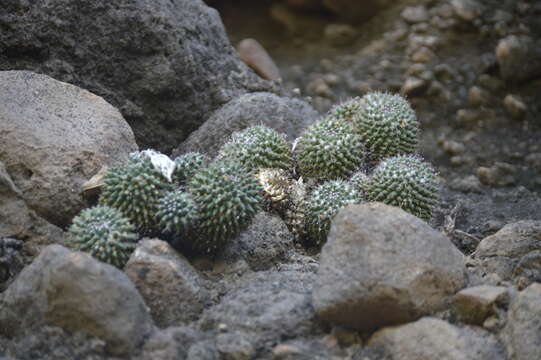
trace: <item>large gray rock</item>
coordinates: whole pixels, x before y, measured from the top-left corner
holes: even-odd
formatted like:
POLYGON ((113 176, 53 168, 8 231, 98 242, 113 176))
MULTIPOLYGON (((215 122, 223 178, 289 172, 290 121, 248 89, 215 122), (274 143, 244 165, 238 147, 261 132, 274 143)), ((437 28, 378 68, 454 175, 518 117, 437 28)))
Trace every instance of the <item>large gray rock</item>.
POLYGON ((398 208, 378 203, 370 203, 362 205, 351 205, 340 211, 333 221, 327 242, 322 249, 319 268, 313 294, 314 307, 321 318, 329 322, 361 330, 372 330, 385 326, 408 322, 441 309, 449 302, 451 296, 463 287, 465 282, 465 270, 463 256, 446 237, 415 216, 409 214, 398 208))
POLYGON ((519 221, 519 222, 508 224, 496 233, 485 238, 480 242, 473 255, 474 261, 473 263, 478 265, 478 270, 485 274, 492 273, 496 274, 503 280, 512 280, 522 287, 525 287, 535 281, 541 281, 541 221, 519 221))
POLYGON ((196 320, 210 297, 203 286, 203 280, 199 274, 183 256, 175 251, 168 243, 157 239, 143 239, 138 245, 124 269, 125 272, 135 285, 145 300, 157 325, 163 327, 178 325, 196 320))
POLYGON ((228 103, 213 113, 203 125, 189 136, 173 153, 177 155, 192 151, 200 152, 214 157, 222 145, 229 140, 230 135, 254 125, 265 125, 287 135, 288 140, 293 141, 305 127, 319 119, 319 114, 312 107, 302 100, 291 98, 282 97, 269 93, 261 92, 242 96, 228 103))
POLYGON ((141 147, 152 147, 168 152, 205 120, 207 115, 221 105, 245 92, 268 90, 270 86, 258 77, 241 62, 229 42, 218 13, 199 0, 122 0, 114 1, 54 0, 30 4, 25 0, 2 0, 0 6, 0 69, 26 69, 47 74, 57 79, 77 85, 101 96, 118 108, 133 128, 141 147))
POLYGON ((434 359, 443 360, 506 360, 505 349, 497 340, 495 336, 486 331, 477 328, 457 327, 437 318, 424 318, 415 322, 397 327, 386 328, 379 331, 372 336, 366 346, 354 359, 359 360, 430 360, 434 359))
POLYGON ((16 186, 2 161, 0 161, 0 237, 10 237, 22 239, 26 239, 27 251, 30 255, 38 253, 35 245, 45 244, 49 244, 53 242, 62 242, 63 234, 62 230, 51 224, 39 216, 27 206, 22 193, 16 186))
POLYGON ((472 324, 481 325, 486 318, 491 315, 496 315, 498 312, 498 308, 504 308, 508 305, 509 299, 509 293, 507 288, 499 286, 479 285, 481 286, 470 287, 462 290, 456 294, 453 300, 453 307, 463 322, 472 324))
POLYGON ((507 346, 510 360, 522 360, 539 359, 541 354, 541 283, 534 283, 521 292, 511 304, 508 314, 508 318, 506 326, 503 331, 502 336, 507 346))
POLYGON ((244 260, 249 265, 252 270, 256 271, 269 270, 275 265, 282 263, 290 258, 294 249, 294 241, 293 236, 289 231, 283 220, 276 216, 271 215, 265 212, 260 212, 256 216, 250 226, 234 239, 230 241, 220 253, 218 260, 228 263, 233 263, 240 260, 244 260))
POLYGON ((141 346, 144 340, 154 329, 151 317, 142 298, 127 276, 116 268, 100 262, 81 252, 72 252, 60 245, 51 245, 44 249, 31 265, 25 268, 5 292, 0 304, 0 335, 10 337, 20 335, 32 328, 44 325, 54 325, 70 331, 81 331, 102 339, 107 343, 106 349, 115 355, 127 354, 141 346))
POLYGON ((85 90, 53 79, 47 76, 23 71, 0 72, 0 132, 2 136, 2 143, 0 147, 0 159, 28 207, 39 215, 55 225, 67 225, 73 216, 81 210, 85 205, 80 193, 80 186, 104 165, 118 161, 137 149, 132 131, 119 112, 112 106, 101 98, 85 90))
POLYGON ((223 296, 220 303, 205 311, 201 320, 201 330, 214 330, 219 328, 225 333, 233 333, 244 338, 243 343, 253 345, 257 351, 269 348, 284 336, 290 338, 313 332, 315 327, 315 317, 311 302, 311 289, 315 274, 292 271, 263 271, 246 275, 223 296))
POLYGON ((201 338, 201 334, 190 328, 186 327, 171 327, 169 328, 157 331, 145 342, 140 358, 137 360, 171 360, 186 359, 190 348, 197 340, 201 338))

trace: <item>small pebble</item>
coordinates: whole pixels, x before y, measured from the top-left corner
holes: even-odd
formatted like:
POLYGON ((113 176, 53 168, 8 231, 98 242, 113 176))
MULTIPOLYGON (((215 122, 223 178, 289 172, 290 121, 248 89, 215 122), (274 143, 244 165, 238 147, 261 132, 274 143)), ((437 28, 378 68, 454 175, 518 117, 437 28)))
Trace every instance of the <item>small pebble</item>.
POLYGON ((517 96, 509 94, 504 98, 504 105, 506 109, 513 118, 518 119, 522 119, 527 111, 527 107, 525 103, 517 96))
POLYGON ((270 80, 280 80, 281 76, 280 71, 268 53, 258 41, 254 39, 244 39, 239 43, 238 48, 240 58, 260 76, 265 79, 270 80))

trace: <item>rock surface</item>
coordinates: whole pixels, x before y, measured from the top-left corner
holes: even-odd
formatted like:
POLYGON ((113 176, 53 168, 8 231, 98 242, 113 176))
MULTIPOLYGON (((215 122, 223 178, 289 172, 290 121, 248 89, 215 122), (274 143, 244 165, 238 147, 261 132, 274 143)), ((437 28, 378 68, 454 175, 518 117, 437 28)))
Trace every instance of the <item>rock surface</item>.
POLYGON ((534 283, 521 292, 511 304, 508 315, 507 325, 503 331, 503 337, 506 344, 510 360, 526 360, 539 358, 541 347, 541 283, 534 283))
POLYGON ((463 256, 445 236, 431 228, 428 224, 400 209, 379 203, 371 203, 363 205, 350 205, 340 211, 333 221, 327 242, 322 248, 321 261, 314 288, 313 301, 318 316, 331 323, 362 330, 372 330, 385 326, 408 322, 442 308, 449 302, 449 298, 464 286, 465 280, 463 256))
POLYGON ((461 328, 435 318, 423 318, 415 322, 397 327, 386 328, 379 331, 370 338, 367 345, 354 359, 359 360, 419 360, 423 359, 456 360, 506 360, 505 351, 502 345, 498 343, 497 338, 489 332, 475 328, 461 328))
POLYGON ((270 215, 264 212, 260 212, 256 216, 250 226, 237 237, 229 242, 219 255, 218 259, 230 263, 243 259, 250 267, 254 271, 270 270, 276 264, 284 263, 289 258, 294 247, 294 241, 293 236, 289 231, 283 220, 276 216, 270 215))
POLYGON ((498 306, 502 307, 508 304, 509 300, 509 295, 508 291, 505 287, 497 286, 482 285, 464 289, 457 293, 453 300, 453 305, 461 320, 467 323, 481 325, 488 316, 496 314, 498 306))
POLYGON ((533 221, 525 220, 506 225, 496 233, 483 239, 479 244, 473 255, 481 271, 485 273, 492 273, 496 274, 503 280, 512 280, 522 287, 524 287, 535 281, 541 281, 541 221, 533 221))
POLYGON ((164 151, 169 151, 205 120, 207 115, 224 103, 252 89, 268 90, 269 86, 261 80, 241 62, 228 40, 218 13, 199 0, 143 0, 137 1, 123 0, 112 2, 100 0, 90 2, 81 0, 56 0, 29 5, 25 0, 5 0, 0 5, 0 26, 3 30, 0 34, 0 69, 25 69, 47 74, 57 79, 77 85, 103 97, 120 110, 132 127, 141 148, 152 147, 164 151))
POLYGON ((193 151, 204 153, 212 157, 216 155, 220 147, 229 140, 230 135, 236 132, 255 125, 265 125, 286 134, 289 141, 293 141, 305 127, 318 119, 319 115, 310 105, 298 99, 281 97, 274 94, 261 92, 242 96, 228 103, 213 113, 204 124, 190 135, 188 139, 179 146, 172 154, 176 156, 193 151))
POLYGON ((528 36, 521 36, 511 35, 499 41, 496 50, 496 56, 502 77, 506 80, 512 83, 518 83, 532 79, 541 75, 541 51, 540 49, 541 41, 535 40, 528 36))
POLYGON ((0 127, 2 138, 0 158, 13 182, 10 186, 13 194, 13 184, 19 189, 21 197, 29 208, 48 221, 56 225, 65 226, 86 205, 79 193, 81 184, 93 175, 104 165, 118 161, 137 149, 132 131, 119 112, 100 97, 78 87, 57 81, 47 76, 23 71, 0 72, 0 127))
POLYGON ((265 271, 256 273, 247 274, 223 296, 220 303, 208 309, 204 314, 201 320, 201 330, 221 329, 225 333, 235 333, 246 338, 246 341, 254 346, 256 350, 266 349, 284 336, 293 337, 312 331, 315 326, 314 321, 314 313, 311 303, 311 291, 314 275, 310 273, 304 273, 296 271, 265 271))
POLYGON ((69 331, 79 331, 87 333, 106 341, 106 350, 118 355, 128 354, 142 345, 143 341, 153 330, 153 323, 143 300, 127 276, 112 266, 99 262, 85 253, 73 252, 59 245, 51 245, 44 249, 31 265, 25 268, 5 292, 0 305, 0 335, 10 337, 20 335, 29 329, 48 324, 58 326, 69 331))
POLYGON ((159 327, 166 327, 188 323, 197 319, 208 300, 208 295, 203 286, 203 280, 199 274, 183 256, 177 252, 166 242, 156 239, 143 239, 138 244, 136 249, 125 266, 124 271, 136 286, 149 308, 154 320, 159 327))

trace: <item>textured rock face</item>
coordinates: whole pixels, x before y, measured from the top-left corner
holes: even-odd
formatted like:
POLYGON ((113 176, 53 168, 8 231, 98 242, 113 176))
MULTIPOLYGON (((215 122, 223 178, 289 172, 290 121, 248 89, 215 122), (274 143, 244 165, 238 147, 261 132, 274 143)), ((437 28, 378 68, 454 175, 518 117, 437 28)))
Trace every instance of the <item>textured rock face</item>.
POLYGON ((140 241, 135 251, 132 255, 124 270, 136 286, 146 302, 157 325, 163 327, 181 324, 196 320, 208 299, 208 295, 203 287, 203 281, 197 272, 183 256, 178 253, 165 242, 157 239, 145 239, 140 241))
POLYGON ((538 359, 541 351, 541 283, 534 283, 521 292, 516 299, 512 302, 509 310, 507 323, 502 336, 507 346, 510 360, 521 360, 538 359))
POLYGON ((28 207, 39 215, 55 225, 66 225, 84 205, 80 192, 80 186, 104 165, 109 164, 121 159, 137 149, 132 131, 119 112, 115 108, 99 97, 75 86, 57 81, 47 76, 23 71, 0 72, 0 133, 2 137, 0 148, 0 159, 28 207))
POLYGON ((232 263, 242 259, 248 264, 252 270, 257 271, 269 270, 273 265, 281 263, 290 257, 294 246, 293 237, 282 220, 276 216, 272 216, 261 211, 254 219, 253 223, 237 237, 230 242, 220 254, 219 259, 228 263, 232 263))
POLYGON ((282 97, 269 93, 260 92, 242 96, 228 103, 213 113, 208 120, 175 150, 174 154, 178 155, 192 151, 204 153, 210 156, 215 156, 222 145, 229 140, 229 136, 235 132, 256 125, 265 125, 287 135, 288 141, 293 141, 306 126, 317 120, 319 114, 309 105, 303 101, 296 99, 282 97))
POLYGON ((541 281, 541 221, 520 221, 505 226, 496 233, 483 239, 479 244, 474 254, 480 268, 484 273, 495 273, 503 280, 512 280, 521 287, 525 287, 535 281, 541 281))
POLYGON ((216 329, 219 325, 225 333, 234 333, 245 338, 247 342, 258 349, 267 347, 283 337, 295 337, 312 331, 314 326, 314 312, 311 303, 310 295, 314 274, 295 271, 266 271, 246 275, 222 298, 220 303, 208 309, 204 314, 201 320, 201 326, 203 330, 216 329))
POLYGON ((460 328, 435 318, 424 318, 415 322, 398 327, 382 329, 372 336, 367 345, 354 360, 426 360, 430 359, 451 360, 506 360, 504 347, 499 344, 495 336, 486 331, 474 328, 460 328))
POLYGON ((463 287, 465 281, 463 256, 448 239, 421 220, 397 208, 378 203, 371 203, 363 205, 349 205, 338 214, 333 222, 327 242, 322 249, 320 266, 314 287, 313 300, 317 314, 326 321, 361 330, 373 330, 383 326, 403 323, 440 309, 448 303, 450 296, 463 287))
POLYGON ((214 9, 209 8, 200 0, 129 0, 111 1, 55 0, 32 4, 24 0, 4 0, 0 5, 0 70, 25 69, 47 74, 59 80, 72 83, 102 96, 120 110, 133 129, 141 147, 153 147, 163 151, 169 151, 206 119, 206 115, 231 99, 251 89, 266 89, 270 88, 240 61, 230 44, 218 14, 214 9))
POLYGON ((453 307, 463 322, 472 324, 481 325, 486 318, 490 315, 496 314, 498 305, 499 306, 503 307, 509 303, 509 294, 506 287, 482 285, 464 289, 457 293, 453 300, 453 307))
POLYGON ((100 338, 106 342, 107 350, 114 354, 127 354, 136 349, 153 330, 153 323, 143 300, 127 276, 112 266, 99 262, 86 254, 78 252, 71 252, 62 246, 52 245, 43 250, 31 265, 25 268, 5 292, 0 307, 0 334, 9 337, 19 335, 30 328, 47 324, 58 326, 69 331, 81 331, 100 338))

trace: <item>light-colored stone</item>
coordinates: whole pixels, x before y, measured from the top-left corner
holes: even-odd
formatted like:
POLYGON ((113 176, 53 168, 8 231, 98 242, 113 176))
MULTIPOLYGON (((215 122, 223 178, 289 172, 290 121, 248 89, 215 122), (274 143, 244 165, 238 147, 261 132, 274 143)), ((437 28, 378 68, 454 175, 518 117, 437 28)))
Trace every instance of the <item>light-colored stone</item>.
POLYGON ((505 305, 509 299, 509 293, 505 287, 481 285, 464 289, 457 293, 453 300, 453 305, 455 310, 463 321, 468 323, 480 325, 483 323, 488 316, 496 314, 496 307, 505 305))
POLYGON ((265 79, 270 80, 280 80, 281 76, 280 71, 271 57, 262 45, 255 39, 248 38, 241 41, 237 47, 240 58, 260 76, 265 79))
POLYGON ((125 267, 124 271, 136 286, 149 307, 154 320, 159 327, 166 327, 188 323, 197 319, 209 298, 207 291, 203 288, 203 281, 199 274, 183 256, 177 252, 166 242, 156 239, 144 239, 139 242, 137 247, 125 267))
POLYGON ((415 23, 426 22, 429 18, 429 14, 425 7, 423 6, 417 6, 415 7, 408 7, 403 10, 401 14, 402 18, 408 22, 411 23, 415 23))
POLYGON ((4 336, 13 336, 21 334, 35 326, 48 325, 58 326, 69 331, 81 331, 105 340, 107 350, 116 355, 128 354, 141 346, 144 340, 154 329, 153 322, 144 302, 134 285, 124 273, 114 267, 96 260, 89 255, 79 252, 72 252, 60 245, 50 245, 36 258, 32 264, 24 269, 5 292, 0 304, 0 333, 4 336))
POLYGON ((44 75, 23 71, 0 71, 0 132, 3 138, 0 147, 0 158, 28 207, 46 220, 58 226, 65 226, 85 205, 80 193, 81 185, 105 164, 109 164, 127 157, 128 153, 138 150, 133 133, 119 111, 100 97, 78 87, 58 81, 44 75))
POLYGON ((415 322, 397 327, 385 328, 375 333, 370 339, 358 358, 364 360, 380 360, 385 359, 404 360, 506 360, 505 350, 494 335, 484 330, 466 327, 462 328, 450 324, 442 320, 434 318, 424 318, 415 322))
POLYGON ((474 0, 451 0, 451 4, 457 16, 463 20, 468 21, 472 21, 481 15, 481 5, 474 0))
POLYGON ((504 98, 503 102, 506 109, 513 118, 518 119, 522 119, 527 111, 527 107, 520 97, 515 95, 509 94, 504 98))
POLYGON ((508 314, 507 324, 502 333, 502 337, 506 345, 511 360, 526 360, 539 359, 541 354, 541 283, 534 283, 520 293, 515 300, 511 303, 508 314))
POLYGON ((362 205, 351 205, 340 211, 333 222, 327 242, 322 249, 319 269, 314 287, 313 298, 314 306, 319 317, 328 322, 361 330, 372 330, 385 326, 408 322, 443 308, 447 305, 450 299, 465 283, 464 257, 445 236, 433 229, 426 223, 398 208, 378 203, 370 203, 362 205))

